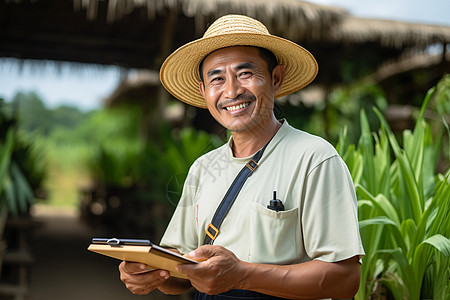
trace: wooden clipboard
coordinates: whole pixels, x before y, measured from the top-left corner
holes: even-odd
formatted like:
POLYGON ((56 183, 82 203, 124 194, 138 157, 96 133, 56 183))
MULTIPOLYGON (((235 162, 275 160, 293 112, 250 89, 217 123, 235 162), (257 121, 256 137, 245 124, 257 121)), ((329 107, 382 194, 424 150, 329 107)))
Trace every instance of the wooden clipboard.
POLYGON ((154 244, 148 240, 141 240, 121 239, 113 238, 109 239, 105 238, 94 238, 88 249, 90 251, 121 260, 133 262, 138 262, 146 264, 151 269, 160 269, 169 271, 170 275, 175 277, 187 279, 187 275, 179 272, 175 269, 178 264, 187 264, 198 263, 195 261, 185 257, 175 252, 166 249, 154 244))

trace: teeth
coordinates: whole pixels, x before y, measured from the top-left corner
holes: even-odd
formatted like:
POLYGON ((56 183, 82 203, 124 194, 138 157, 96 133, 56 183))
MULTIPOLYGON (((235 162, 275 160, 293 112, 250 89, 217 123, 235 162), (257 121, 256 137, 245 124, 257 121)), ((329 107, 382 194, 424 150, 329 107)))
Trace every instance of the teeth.
POLYGON ((244 103, 243 103, 239 105, 234 106, 226 107, 227 111, 233 111, 247 107, 250 103, 248 102, 244 103))

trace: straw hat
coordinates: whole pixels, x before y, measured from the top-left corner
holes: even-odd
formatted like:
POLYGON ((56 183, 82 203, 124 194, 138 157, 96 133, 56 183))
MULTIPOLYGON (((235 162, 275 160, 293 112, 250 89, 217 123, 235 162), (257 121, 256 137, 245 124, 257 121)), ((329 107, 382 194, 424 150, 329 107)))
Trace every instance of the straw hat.
POLYGON ((226 15, 216 20, 206 31, 202 38, 191 42, 179 48, 168 57, 163 64, 160 71, 160 79, 163 86, 176 98, 188 104, 202 108, 206 108, 206 103, 199 90, 199 83, 201 79, 199 73, 199 65, 205 56, 216 50, 232 46, 255 46, 265 48, 273 52, 279 63, 285 67, 286 73, 282 87, 274 98, 278 98, 297 91, 311 83, 318 71, 318 65, 312 54, 302 47, 288 40, 270 34, 265 26, 260 22, 247 16, 237 15, 226 15))

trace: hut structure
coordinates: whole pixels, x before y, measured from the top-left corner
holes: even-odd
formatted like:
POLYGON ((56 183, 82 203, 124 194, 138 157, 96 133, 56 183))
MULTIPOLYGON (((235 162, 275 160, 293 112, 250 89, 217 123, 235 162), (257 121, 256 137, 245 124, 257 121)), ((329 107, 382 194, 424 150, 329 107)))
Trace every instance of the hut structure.
POLYGON ((245 1, 227 0, 109 0, 15 0, 0 0, 0 17, 1 33, 0 57, 12 57, 30 59, 45 59, 89 63, 118 65, 128 68, 156 69, 168 54, 181 45, 201 36, 209 24, 219 16, 229 13, 239 13, 257 17, 265 23, 273 33, 282 35, 297 41, 309 37, 320 38, 322 33, 327 33, 332 26, 339 23, 346 13, 341 9, 317 5, 301 1, 280 0, 276 1, 254 0, 245 1))
MULTIPOLYGON (((395 74, 411 72, 392 63, 401 63, 400 58, 407 54, 424 54, 428 64, 420 64, 421 68, 430 72, 427 88, 432 85, 445 73, 449 71, 447 46, 450 42, 450 27, 356 18, 341 8, 314 4, 299 0, 58 0, 0 0, 0 60, 20 64, 48 61, 73 63, 73 68, 82 68, 94 65, 99 69, 103 65, 116 65, 126 70, 133 69, 142 70, 139 74, 125 79, 107 101, 109 105, 135 100, 148 114, 146 128, 152 128, 151 123, 164 114, 169 97, 159 83, 157 72, 165 57, 178 47, 201 36, 211 22, 220 16, 231 13, 244 14, 262 20, 272 34, 279 35, 294 41, 311 51, 317 59, 321 69, 313 85, 321 86, 325 93, 316 93, 324 98, 333 85, 344 83, 371 74, 384 64, 374 78, 391 89, 390 80, 395 74), (434 62, 427 54, 428 46, 441 45, 442 53, 434 62), (352 62, 349 79, 343 75, 341 68, 343 62, 352 62), (390 67, 386 67, 386 63, 391 63, 390 67)), ((213 121, 205 110, 198 110, 192 122, 195 127, 207 129, 212 128, 213 121)), ((26 292, 26 285, 22 284, 13 292, 19 300, 26 292)), ((186 115, 192 115, 187 107, 182 113, 186 115)))
MULTIPOLYGON (((124 70, 134 69, 157 72, 162 62, 174 49, 201 36, 211 22, 222 15, 233 13, 249 15, 262 21, 272 33, 292 40, 304 46, 314 54, 321 68, 314 83, 328 90, 335 85, 366 76, 388 62, 394 62, 406 54, 426 54, 429 46, 439 44, 442 50, 439 72, 447 72, 446 46, 450 41, 450 27, 380 20, 356 18, 341 8, 314 4, 299 0, 126 0, 0 0, 0 58, 8 58, 16 62, 40 60, 62 61, 86 64, 121 66, 124 70), (351 62, 350 76, 342 73, 342 62, 351 62)), ((133 85, 126 78, 117 91, 106 100, 109 105, 127 99, 127 91, 133 90, 139 80, 144 102, 151 97, 153 103, 158 103, 160 116, 170 96, 161 88, 157 77, 144 75, 132 79, 133 85)), ((438 76, 434 75, 427 82, 429 86, 435 84, 438 76)), ((131 95, 138 96, 135 89, 131 95)))

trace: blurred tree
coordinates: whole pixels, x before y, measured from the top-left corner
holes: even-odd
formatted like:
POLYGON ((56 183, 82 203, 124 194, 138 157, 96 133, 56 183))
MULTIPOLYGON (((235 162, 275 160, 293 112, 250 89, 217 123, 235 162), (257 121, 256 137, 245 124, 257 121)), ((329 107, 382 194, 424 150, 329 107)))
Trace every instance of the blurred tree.
POLYGON ((83 124, 93 112, 84 112, 75 107, 63 105, 53 109, 47 108, 44 101, 36 92, 30 91, 32 92, 18 92, 13 98, 13 100, 5 105, 5 109, 11 117, 16 117, 18 120, 18 128, 25 131, 27 133, 36 133, 48 136, 54 131, 58 131, 62 129, 75 129, 83 124))
POLYGON ((56 108, 49 113, 52 115, 52 122, 54 126, 63 127, 69 129, 75 129, 79 125, 85 120, 86 114, 82 112, 76 107, 63 105, 56 108))
POLYGON ((339 87, 328 93, 324 93, 321 97, 326 97, 326 99, 316 99, 313 104, 306 105, 301 93, 290 95, 287 101, 276 104, 275 113, 278 118, 286 118, 290 124, 297 128, 325 138, 333 144, 337 142, 340 131, 346 126, 348 138, 353 144, 358 141, 360 133, 360 127, 355 125, 359 120, 359 113, 362 109, 366 110, 370 124, 376 128, 379 124, 378 119, 372 111, 372 107, 376 107, 382 111, 387 107, 387 101, 383 91, 379 86, 371 81, 358 81, 354 83, 339 87))
POLYGON ((33 132, 38 130, 44 134, 48 134, 52 126, 52 119, 50 114, 48 110, 45 106, 43 101, 36 92, 31 92, 27 93, 19 92, 14 96, 12 101, 13 111, 17 114, 19 121, 19 127, 23 129, 28 132, 33 132))

